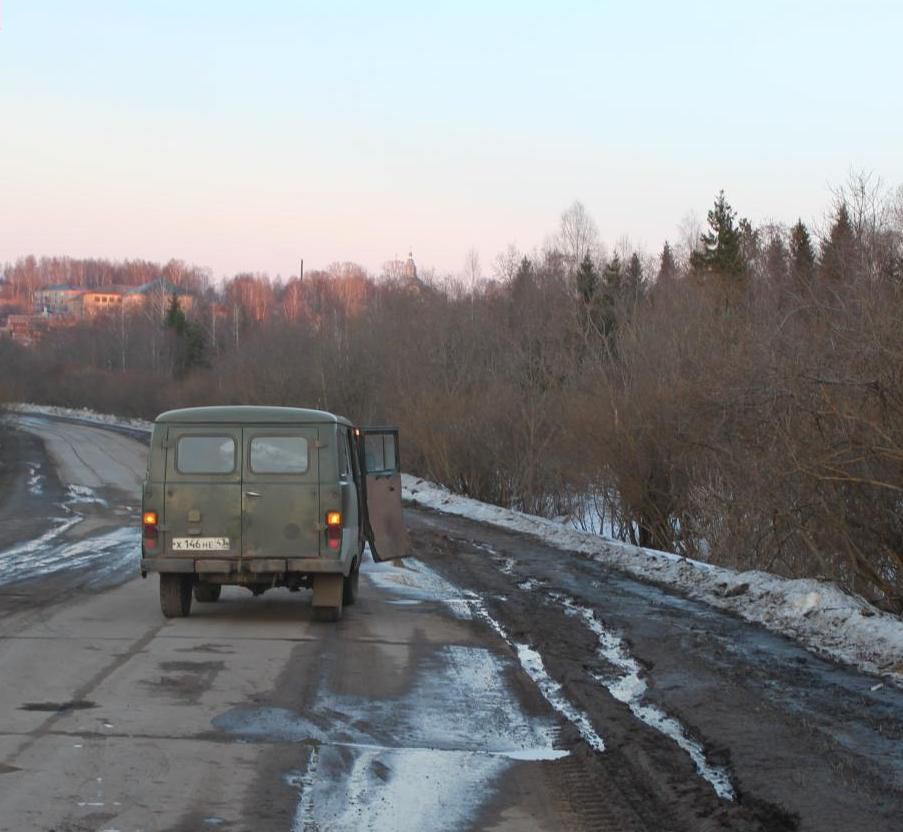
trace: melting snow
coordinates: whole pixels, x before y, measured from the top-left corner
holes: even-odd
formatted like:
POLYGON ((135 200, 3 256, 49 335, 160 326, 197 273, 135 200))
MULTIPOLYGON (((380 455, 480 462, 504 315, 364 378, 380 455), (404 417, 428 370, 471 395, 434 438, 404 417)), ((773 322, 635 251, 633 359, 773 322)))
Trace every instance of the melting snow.
POLYGON ((39 496, 43 494, 44 490, 44 476, 40 471, 39 465, 35 464, 28 464, 28 471, 27 488, 32 495, 39 496))
POLYGON ((449 644, 419 662, 413 686, 399 701, 339 695, 329 691, 328 678, 319 686, 320 698, 305 713, 273 708, 236 708, 214 719, 214 726, 245 738, 309 744, 311 750, 305 770, 287 775, 286 782, 300 792, 291 830, 413 830, 453 830, 472 827, 475 816, 486 799, 490 784, 516 762, 559 759, 569 753, 555 748, 557 729, 547 719, 527 717, 510 694, 505 680, 506 660, 483 648, 449 644))
POLYGON ((494 506, 454 494, 428 481, 403 475, 403 498, 430 508, 534 536, 545 543, 569 551, 577 551, 638 578, 676 587, 691 597, 734 612, 751 621, 794 638, 811 650, 883 676, 903 686, 903 619, 878 610, 859 597, 849 595, 834 584, 810 579, 791 580, 760 571, 739 572, 667 553, 639 548, 563 526, 555 521, 494 506), (725 589, 747 583, 747 591, 733 595, 725 589))
POLYGON ((639 664, 630 654, 624 642, 614 634, 606 629, 591 610, 578 604, 573 598, 557 593, 549 593, 550 597, 560 602, 568 614, 579 618, 597 637, 597 654, 619 672, 614 676, 598 675, 594 676, 616 699, 628 705, 634 716, 670 738, 690 756, 699 774, 710 783, 718 795, 723 799, 735 800, 735 793, 727 770, 708 763, 701 745, 688 736, 682 724, 657 706, 642 701, 647 689, 639 664))
POLYGON ((413 557, 405 560, 406 568, 382 564, 364 564, 364 572, 383 588, 429 597, 447 605, 457 617, 464 619, 478 618, 489 624, 515 652, 522 667, 537 686, 544 697, 552 707, 566 719, 575 725, 587 743, 597 751, 604 750, 604 740, 595 732, 587 715, 572 704, 564 695, 561 685, 548 675, 539 653, 530 646, 513 640, 498 621, 491 616, 478 596, 470 592, 463 592, 413 557))

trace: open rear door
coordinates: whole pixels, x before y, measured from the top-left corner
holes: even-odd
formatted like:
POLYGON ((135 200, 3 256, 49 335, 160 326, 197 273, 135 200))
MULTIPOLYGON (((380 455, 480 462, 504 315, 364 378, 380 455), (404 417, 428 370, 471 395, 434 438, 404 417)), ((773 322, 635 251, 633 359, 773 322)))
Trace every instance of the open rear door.
POLYGON ((400 459, 397 428, 366 428, 361 431, 362 443, 361 447, 362 467, 366 482, 365 486, 367 518, 365 530, 375 560, 383 561, 408 555, 408 539, 402 515, 400 459))

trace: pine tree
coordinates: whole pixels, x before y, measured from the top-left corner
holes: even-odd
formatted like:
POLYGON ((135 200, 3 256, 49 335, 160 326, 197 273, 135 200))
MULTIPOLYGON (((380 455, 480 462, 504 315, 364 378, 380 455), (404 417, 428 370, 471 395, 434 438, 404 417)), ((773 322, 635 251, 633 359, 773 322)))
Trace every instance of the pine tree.
POLYGON ((713 209, 708 212, 707 219, 710 231, 701 236, 702 249, 692 253, 690 263, 695 274, 702 277, 712 275, 734 281, 745 275, 747 265, 743 255, 742 235, 736 223, 736 213, 728 203, 722 189, 715 201, 713 209))
POLYGON ((644 278, 642 265, 638 253, 634 252, 629 260, 624 281, 624 296, 632 302, 638 301, 642 297, 644 286, 644 278))
POLYGON ((829 238, 823 242, 820 263, 820 272, 824 278, 837 282, 845 281, 852 277, 856 259, 856 240, 846 203, 841 203, 837 211, 834 223, 829 233, 829 238))
POLYGON ((587 253, 584 257, 576 273, 576 284, 578 293, 580 297, 585 304, 589 304, 595 296, 599 288, 600 282, 599 275, 589 253, 587 253))
POLYGON ((606 266, 603 272, 602 279, 604 292, 613 297, 620 297, 622 290, 623 279, 622 266, 619 256, 616 253, 606 266))
POLYGON ((183 311, 177 295, 173 293, 164 321, 164 326, 172 330, 175 336, 175 342, 173 348, 173 355, 172 372, 175 379, 182 379, 193 369, 200 366, 206 366, 206 354, 207 350, 206 335, 202 327, 189 321, 183 311))
POLYGON ((173 292, 164 320, 164 326, 172 329, 180 336, 184 333, 186 326, 187 320, 181 307, 177 294, 173 292))
POLYGON ((657 277, 657 282, 666 283, 675 279, 678 275, 678 269, 669 243, 666 240, 660 258, 660 265, 657 277))
POLYGON ((622 300, 624 288, 623 281, 622 265, 619 257, 616 253, 606 266, 602 276, 601 299, 596 317, 597 327, 606 337, 610 337, 614 332, 616 326, 618 310, 622 300))
POLYGON ((799 218, 797 224, 791 229, 790 238, 790 272, 794 279, 800 282, 810 282, 815 272, 816 257, 809 232, 803 221, 799 218))
POLYGON ((788 252, 782 234, 775 232, 770 237, 765 252, 765 271, 768 279, 780 285, 785 284, 788 274, 788 252))

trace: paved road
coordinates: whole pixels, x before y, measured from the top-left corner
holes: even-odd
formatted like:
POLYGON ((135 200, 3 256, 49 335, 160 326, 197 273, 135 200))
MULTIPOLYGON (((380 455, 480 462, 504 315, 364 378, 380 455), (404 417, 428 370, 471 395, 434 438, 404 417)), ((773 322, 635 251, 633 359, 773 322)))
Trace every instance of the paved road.
POLYGON ((312 623, 308 594, 275 591, 258 598, 232 588, 216 604, 196 605, 190 619, 165 621, 159 613, 155 580, 137 579, 136 487, 144 472, 143 446, 105 431, 29 418, 7 447, 5 501, 24 522, 0 533, 0 830, 462 830, 689 830, 894 829, 901 802, 899 755, 903 706, 896 691, 869 692, 869 679, 815 663, 794 681, 768 665, 798 666, 792 644, 777 649, 760 630, 616 576, 588 572, 589 564, 513 535, 419 511, 408 511, 417 557, 397 566, 367 564, 360 601, 338 625, 312 623), (757 652, 755 681, 745 684, 747 646, 757 652), (800 690, 829 683, 830 694, 798 698, 800 690), (856 720, 853 696, 874 717, 856 720))

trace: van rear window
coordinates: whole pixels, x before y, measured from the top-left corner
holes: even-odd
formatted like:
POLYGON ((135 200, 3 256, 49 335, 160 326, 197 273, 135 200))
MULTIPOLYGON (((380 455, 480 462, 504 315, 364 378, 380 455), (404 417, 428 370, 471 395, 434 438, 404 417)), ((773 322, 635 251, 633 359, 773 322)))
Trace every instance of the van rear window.
POLYGON ((368 473, 394 472, 397 468, 395 441, 395 436, 390 433, 374 433, 365 435, 365 458, 368 473))
POLYGON ((274 473, 279 474, 299 474, 307 472, 309 463, 307 438, 300 436, 260 436, 252 438, 250 445, 250 467, 252 472, 256 474, 274 473))
POLYGON ((228 474, 235 470, 235 443, 232 437, 226 436, 184 436, 178 439, 176 465, 178 472, 186 474, 228 474))

